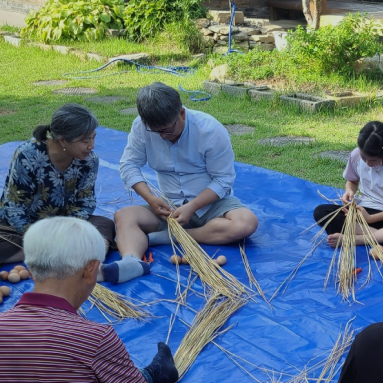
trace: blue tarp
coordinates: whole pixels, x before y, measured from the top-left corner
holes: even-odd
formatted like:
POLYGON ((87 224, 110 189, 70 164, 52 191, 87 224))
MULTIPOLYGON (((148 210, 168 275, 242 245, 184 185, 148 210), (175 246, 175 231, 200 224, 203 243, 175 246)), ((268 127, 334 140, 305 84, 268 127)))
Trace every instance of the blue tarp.
MULTIPOLYGON (((322 289, 333 251, 324 241, 304 263, 284 293, 280 292, 272 301, 273 310, 258 296, 257 303, 251 302, 240 309, 229 319, 227 325, 236 324, 233 328, 217 338, 216 342, 226 349, 254 365, 250 365, 238 359, 239 363, 261 382, 269 382, 273 379, 285 382, 308 366, 325 359, 348 321, 353 318, 352 328, 359 329, 382 319, 382 282, 375 264, 372 265, 374 280, 359 290, 366 279, 368 263, 365 247, 357 247, 357 266, 364 268, 358 278, 356 298, 360 303, 344 302, 337 293, 335 282, 332 278, 327 290, 322 289)), ((312 210, 324 200, 317 193, 318 189, 329 198, 336 198, 337 190, 280 173, 236 162, 237 178, 235 184, 235 194, 258 216, 260 223, 258 231, 246 241, 246 253, 255 276, 266 295, 269 299, 293 269, 312 248, 310 241, 318 229, 302 236, 301 232, 313 224, 312 210)), ((97 213, 111 217, 116 210, 122 207, 143 202, 135 193, 131 196, 126 192, 119 176, 119 161, 126 143, 127 133, 99 127, 97 138, 96 150, 100 158, 100 168, 96 190, 98 201, 97 213)), ((125 320, 115 328, 138 367, 143 367, 149 363, 156 352, 156 343, 167 338, 170 316, 177 311, 175 303, 161 301, 148 308, 157 317, 146 321, 125 320)), ((170 246, 151 247, 155 261, 151 268, 152 274, 118 285, 104 284, 115 291, 144 302, 151 302, 157 299, 174 299, 177 278, 176 269, 169 261, 172 251, 170 246)), ((227 381, 244 383, 254 381, 213 344, 209 344, 200 354, 182 381, 186 383, 206 382, 219 383, 227 381)), ((226 255, 228 261, 224 268, 244 284, 248 284, 248 278, 241 260, 238 244, 227 246, 203 246, 209 255, 217 253, 226 255)), ((12 154, 19 143, 13 142, 0 146, 0 190, 3 186, 12 154)), ((0 311, 5 311, 15 304, 23 291, 30 291, 33 287, 32 280, 27 280, 11 286, 13 291, 0 307, 0 311)), ((187 325, 176 319, 168 343, 174 353, 187 331, 187 325)), ((176 316, 191 325, 195 314, 187 308, 181 308, 176 316)), ((199 311, 205 303, 202 299, 192 295, 188 299, 189 305, 199 311)), ((89 319, 104 323, 106 319, 94 308, 86 314, 89 319)), ((181 282, 186 282, 190 270, 189 266, 181 265, 181 282)), ((156 183, 154 173, 146 166, 143 173, 151 182, 156 183)), ((107 263, 119 258, 118 252, 108 254, 107 263)), ((203 291, 198 279, 193 288, 203 291)), ((10 270, 14 265, 4 265, 0 270, 10 270)))

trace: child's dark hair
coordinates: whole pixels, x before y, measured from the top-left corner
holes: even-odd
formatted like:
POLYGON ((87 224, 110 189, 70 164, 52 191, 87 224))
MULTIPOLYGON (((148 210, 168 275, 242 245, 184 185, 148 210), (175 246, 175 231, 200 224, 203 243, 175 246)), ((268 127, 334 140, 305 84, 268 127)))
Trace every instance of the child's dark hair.
POLYGON ((383 123, 378 121, 371 121, 364 126, 361 130, 358 137, 358 147, 367 155, 373 157, 378 157, 383 158, 383 123))

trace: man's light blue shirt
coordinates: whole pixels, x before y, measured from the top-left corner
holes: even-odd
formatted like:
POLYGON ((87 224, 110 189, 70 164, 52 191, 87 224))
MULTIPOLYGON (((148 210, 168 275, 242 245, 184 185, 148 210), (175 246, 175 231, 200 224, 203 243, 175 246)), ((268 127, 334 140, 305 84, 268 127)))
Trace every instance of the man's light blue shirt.
MULTIPOLYGON (((146 130, 139 116, 134 120, 131 131, 128 137, 128 142, 120 162, 120 169, 121 177, 128 191, 138 182, 146 182, 140 169, 147 163, 156 172, 160 191, 177 206, 183 205, 185 199, 190 201, 200 194, 207 187, 217 194, 219 198, 231 198, 233 194, 232 187, 235 179, 234 156, 228 132, 223 125, 210 115, 199 111, 190 110, 185 108, 186 112, 185 127, 178 141, 173 144, 168 140, 162 139, 160 135, 146 130)), ((209 209, 210 205, 206 205, 195 213, 200 217, 209 209)))

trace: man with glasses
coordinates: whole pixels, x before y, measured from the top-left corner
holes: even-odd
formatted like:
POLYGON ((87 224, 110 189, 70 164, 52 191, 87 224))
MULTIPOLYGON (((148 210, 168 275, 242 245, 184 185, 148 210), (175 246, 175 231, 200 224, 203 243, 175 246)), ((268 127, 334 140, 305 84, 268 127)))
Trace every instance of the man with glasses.
POLYGON ((141 260, 148 246, 170 243, 166 221, 170 214, 178 221, 197 242, 212 245, 223 245, 240 240, 254 233, 258 225, 257 217, 233 195, 233 185, 235 177, 234 164, 234 156, 229 135, 224 126, 211 116, 205 113, 183 107, 178 91, 164 84, 157 82, 140 89, 137 95, 137 105, 139 116, 134 120, 120 164, 120 173, 127 190, 132 189, 148 202, 148 206, 133 206, 124 208, 116 212, 115 217, 117 232, 117 245, 123 260, 102 266, 102 273, 105 280, 117 283, 121 283, 149 272, 149 265, 141 260), (147 163, 156 172, 159 186, 164 199, 153 194, 140 170, 147 163))

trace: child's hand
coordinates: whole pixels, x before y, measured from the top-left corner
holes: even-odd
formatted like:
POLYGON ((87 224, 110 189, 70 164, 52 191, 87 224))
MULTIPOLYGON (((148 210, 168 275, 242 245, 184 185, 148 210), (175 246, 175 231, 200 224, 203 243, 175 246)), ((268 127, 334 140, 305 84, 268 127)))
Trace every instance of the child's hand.
POLYGON ((343 204, 348 204, 353 200, 355 193, 352 191, 347 191, 343 194, 342 199, 343 204))
POLYGON ((371 216, 363 207, 358 205, 356 208, 361 212, 363 216, 367 223, 372 223, 371 220, 371 216))

